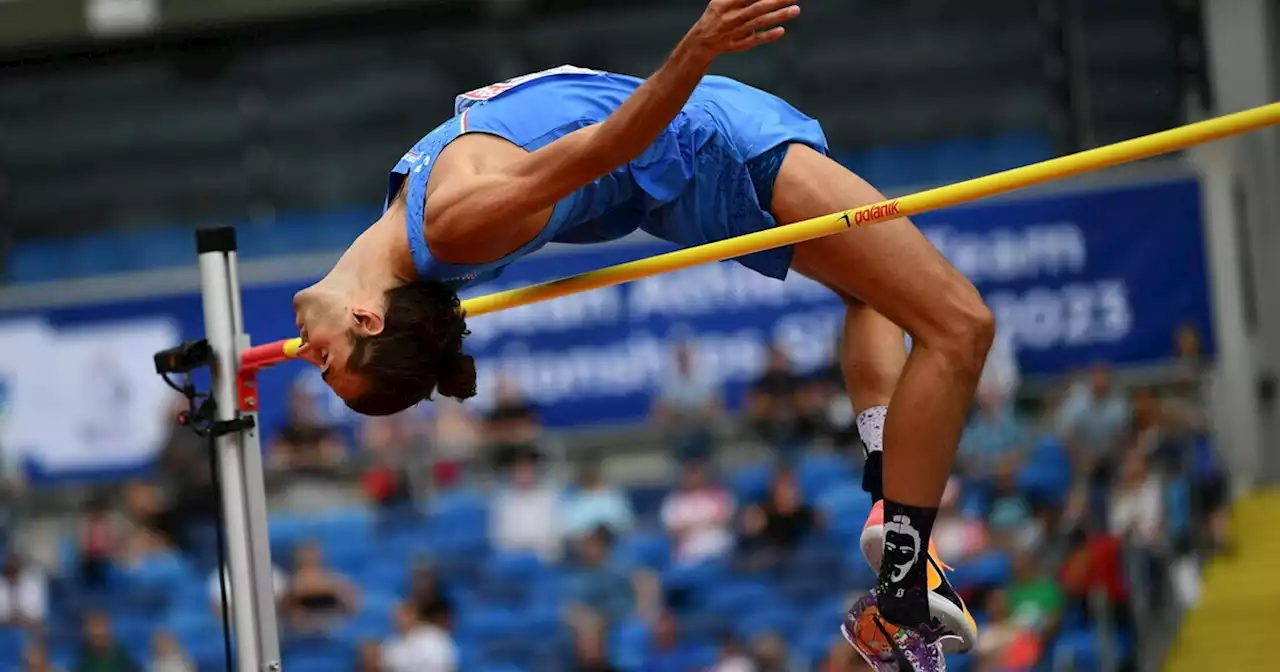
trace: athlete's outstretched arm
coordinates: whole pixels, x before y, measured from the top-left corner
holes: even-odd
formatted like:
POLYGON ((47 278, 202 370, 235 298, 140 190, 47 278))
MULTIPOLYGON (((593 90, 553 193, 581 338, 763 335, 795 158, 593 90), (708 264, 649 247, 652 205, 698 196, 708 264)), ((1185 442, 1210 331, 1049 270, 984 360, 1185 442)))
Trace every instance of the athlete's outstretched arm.
POLYGON ((795 0, 711 0, 703 15, 679 43, 663 65, 602 123, 572 133, 495 171, 445 183, 430 196, 431 245, 481 235, 477 229, 492 227, 494 234, 523 241, 533 238, 545 223, 546 210, 576 190, 642 154, 681 110, 717 55, 744 50, 781 38, 785 30, 778 25, 800 14, 795 0), (511 231, 516 221, 532 229, 526 232, 511 231), (535 213, 543 213, 540 218, 529 217, 535 213))

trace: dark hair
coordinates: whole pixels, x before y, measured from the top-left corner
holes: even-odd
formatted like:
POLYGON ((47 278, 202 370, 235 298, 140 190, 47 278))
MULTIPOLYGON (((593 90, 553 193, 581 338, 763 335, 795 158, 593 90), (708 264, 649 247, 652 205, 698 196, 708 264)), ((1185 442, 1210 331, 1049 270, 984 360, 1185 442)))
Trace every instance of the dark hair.
POLYGON ((606 549, 611 547, 615 539, 614 531, 608 525, 602 524, 598 524, 588 532, 588 537, 596 540, 606 549))
POLYGON ((457 399, 471 398, 476 392, 476 371, 474 359, 462 352, 462 338, 469 334, 459 299, 455 291, 445 284, 430 280, 421 280, 387 290, 383 331, 375 336, 353 336, 353 348, 347 365, 350 369, 367 377, 368 389, 358 397, 346 402, 351 409, 363 415, 380 416, 394 414, 432 397, 433 390, 457 399))

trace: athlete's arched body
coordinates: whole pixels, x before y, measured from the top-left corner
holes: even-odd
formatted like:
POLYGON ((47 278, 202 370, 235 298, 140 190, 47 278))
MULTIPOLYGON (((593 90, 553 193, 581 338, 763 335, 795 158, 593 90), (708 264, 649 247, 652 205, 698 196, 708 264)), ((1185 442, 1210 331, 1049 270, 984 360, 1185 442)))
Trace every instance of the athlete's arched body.
MULTIPOLYGON (((680 245, 700 244, 883 200, 874 188, 826 156, 826 142, 818 124, 776 97, 725 78, 704 76, 713 57, 775 40, 783 34, 779 25, 799 14, 794 0, 715 0, 658 71, 646 80, 565 66, 459 95, 455 116, 429 133, 393 168, 384 215, 353 243, 328 276, 294 299, 304 343, 299 355, 320 367, 327 382, 353 409, 366 414, 394 413, 438 392, 455 398, 474 395, 475 363, 461 352, 465 326, 455 291, 497 277, 510 262, 550 242, 591 243, 615 239, 639 228, 680 245)), ((992 337, 993 319, 974 287, 939 254, 907 219, 900 219, 737 260, 755 271, 781 279, 791 268, 832 288, 847 304, 842 364, 869 457, 866 486, 877 503, 862 535, 866 556, 881 574, 875 597, 856 606, 843 628, 855 646, 881 669, 943 670, 941 647, 965 651, 975 643, 977 629, 926 545, 967 411, 992 337), (875 638, 888 633, 888 663, 874 655, 875 638), (914 337, 910 358, 904 350, 902 328, 914 337), (883 554, 886 529, 894 542, 891 554, 883 554)))

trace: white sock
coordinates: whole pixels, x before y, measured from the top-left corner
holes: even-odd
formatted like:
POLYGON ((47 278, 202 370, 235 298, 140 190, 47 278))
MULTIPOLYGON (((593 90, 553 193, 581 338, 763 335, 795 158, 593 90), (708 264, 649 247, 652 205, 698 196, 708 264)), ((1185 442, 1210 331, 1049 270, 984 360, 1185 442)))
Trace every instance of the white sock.
POLYGON ((876 406, 867 409, 858 414, 856 418, 856 425, 860 437, 868 453, 883 451, 883 436, 885 419, 887 414, 887 406, 876 406))

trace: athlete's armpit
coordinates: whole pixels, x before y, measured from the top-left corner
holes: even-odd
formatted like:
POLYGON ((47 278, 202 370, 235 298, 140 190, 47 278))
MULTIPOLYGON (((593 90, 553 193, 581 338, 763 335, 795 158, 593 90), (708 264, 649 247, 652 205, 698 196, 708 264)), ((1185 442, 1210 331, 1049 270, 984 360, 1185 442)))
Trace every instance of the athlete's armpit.
POLYGON ((596 127, 592 126, 574 132, 539 150, 522 156, 496 169, 465 175, 452 175, 429 195, 426 206, 428 222, 424 229, 427 244, 436 258, 449 263, 476 264, 493 262, 515 251, 536 237, 547 224, 556 203, 616 167, 592 145, 591 139, 596 127))

